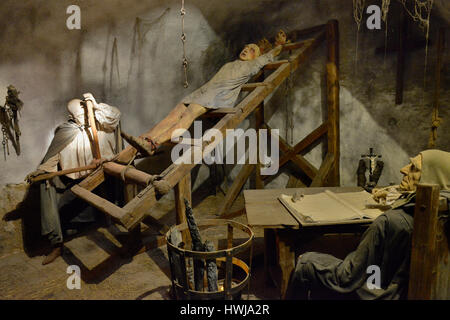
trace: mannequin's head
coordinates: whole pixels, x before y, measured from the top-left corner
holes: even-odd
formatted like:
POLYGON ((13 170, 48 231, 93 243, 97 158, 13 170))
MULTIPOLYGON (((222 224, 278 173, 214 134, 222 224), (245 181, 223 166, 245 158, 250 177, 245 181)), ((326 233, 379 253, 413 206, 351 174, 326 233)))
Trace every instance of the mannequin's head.
POLYGON ((239 56, 240 60, 245 61, 250 61, 260 56, 261 54, 259 47, 255 44, 247 44, 241 52, 239 56))
POLYGON ((68 111, 72 119, 80 125, 85 125, 86 123, 85 110, 82 100, 78 99, 73 99, 68 103, 67 108, 68 111))
POLYGON ((280 29, 276 36, 275 41, 275 46, 280 45, 284 45, 286 43, 287 37, 286 33, 282 30, 280 29))
POLYGON ((415 191, 420 180, 422 169, 422 155, 420 154, 415 157, 410 158, 410 163, 402 168, 400 171, 404 176, 400 184, 400 187, 408 191, 415 191))

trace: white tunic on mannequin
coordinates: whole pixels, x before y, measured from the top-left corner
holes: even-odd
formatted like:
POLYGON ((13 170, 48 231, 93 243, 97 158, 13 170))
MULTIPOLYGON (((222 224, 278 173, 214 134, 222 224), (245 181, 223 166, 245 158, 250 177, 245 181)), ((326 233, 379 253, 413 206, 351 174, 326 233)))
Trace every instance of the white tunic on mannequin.
MULTIPOLYGON (((48 172, 54 172, 58 171, 58 162, 61 170, 70 169, 89 165, 94 160, 91 145, 91 141, 92 133, 90 128, 80 127, 79 131, 73 140, 65 147, 61 151, 50 158, 44 163, 40 165, 38 169, 48 172)), ((97 109, 94 111, 97 122, 98 138, 101 157, 107 159, 111 159, 115 154, 116 141, 114 132, 119 123, 121 113, 117 108, 103 103, 99 103, 97 109)), ((73 179, 78 179, 84 177, 92 171, 83 171, 65 175, 73 179)))

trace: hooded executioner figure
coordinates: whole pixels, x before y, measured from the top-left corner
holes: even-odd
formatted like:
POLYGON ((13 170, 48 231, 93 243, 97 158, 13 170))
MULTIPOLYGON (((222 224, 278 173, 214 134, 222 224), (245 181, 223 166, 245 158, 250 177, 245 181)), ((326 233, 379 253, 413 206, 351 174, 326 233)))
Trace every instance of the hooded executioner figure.
MULTIPOLYGON (((93 215, 84 203, 75 201, 75 196, 70 192, 70 188, 91 172, 89 171, 80 171, 40 182, 41 212, 41 234, 47 236, 54 250, 44 259, 43 264, 50 263, 61 254, 61 249, 63 242, 64 221, 77 222, 87 222, 95 220, 93 215)), ((94 160, 92 149, 92 132, 88 123, 85 102, 75 98, 68 103, 69 120, 59 126, 40 166, 32 173, 27 176, 27 181, 42 174, 81 167, 98 162, 100 160, 94 160)), ((97 123, 99 148, 102 159, 111 159, 117 153, 115 131, 120 121, 120 111, 116 108, 103 103, 97 104, 92 94, 84 94, 85 100, 93 101, 95 118, 97 123)))
MULTIPOLYGON (((145 135, 145 138, 137 138, 123 134, 123 137, 133 146, 139 150, 149 155, 153 154, 160 145, 170 140, 173 131, 180 128, 188 129, 195 119, 206 112, 210 109, 225 108, 234 107, 242 86, 253 76, 259 72, 265 65, 273 61, 275 56, 279 55, 282 49, 281 44, 265 54, 261 55, 259 47, 255 44, 249 44, 244 47, 237 60, 225 64, 210 81, 181 100, 181 102, 171 111, 167 117, 160 122, 145 135)), ((126 163, 130 160, 130 156, 134 151, 129 149, 119 156, 118 161, 126 163)))
POLYGON ((441 191, 441 195, 450 200, 450 153, 438 150, 425 150, 415 157, 411 158, 411 162, 400 171, 404 176, 400 185, 388 190, 375 191, 375 198, 384 199, 383 203, 391 203, 391 209, 378 217, 369 227, 363 235, 359 246, 343 260, 327 254, 309 252, 302 255, 298 258, 296 268, 291 277, 285 299, 306 299, 309 293, 314 297, 320 298, 326 297, 331 293, 341 293, 343 298, 380 299, 402 299, 407 297, 411 239, 413 227, 414 199, 417 183, 439 184, 441 191), (379 266, 381 277, 381 289, 369 289, 367 285, 367 268, 372 265, 379 266), (386 195, 391 198, 386 202, 386 195))

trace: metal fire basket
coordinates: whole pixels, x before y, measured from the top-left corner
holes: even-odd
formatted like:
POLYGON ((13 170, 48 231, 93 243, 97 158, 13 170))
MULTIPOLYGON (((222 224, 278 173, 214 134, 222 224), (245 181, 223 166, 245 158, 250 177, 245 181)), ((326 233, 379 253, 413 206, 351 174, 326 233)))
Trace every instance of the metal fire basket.
POLYGON ((235 221, 218 219, 206 219, 197 221, 198 227, 202 230, 217 227, 227 227, 227 244, 225 249, 209 252, 204 252, 188 250, 173 245, 170 241, 170 236, 175 228, 183 235, 183 239, 188 242, 190 238, 187 223, 174 226, 166 233, 166 240, 171 273, 173 294, 177 300, 236 300, 241 298, 242 291, 249 284, 251 268, 254 233, 249 227, 235 221), (210 292, 204 289, 204 291, 196 291, 192 288, 187 265, 192 260, 210 261, 215 260, 217 265, 219 290, 210 292), (248 237, 244 242, 236 246, 233 246, 233 240, 234 228, 243 231, 248 237), (235 256, 250 250, 249 259, 249 265, 235 256))

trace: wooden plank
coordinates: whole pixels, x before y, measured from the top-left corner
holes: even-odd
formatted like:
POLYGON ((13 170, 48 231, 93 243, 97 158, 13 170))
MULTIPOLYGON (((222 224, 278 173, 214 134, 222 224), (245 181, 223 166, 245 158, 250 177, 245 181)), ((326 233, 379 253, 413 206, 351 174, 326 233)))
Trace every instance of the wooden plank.
POLYGON ((329 190, 336 193, 347 192, 353 192, 362 191, 363 189, 359 187, 316 187, 312 188, 301 188, 279 189, 248 190, 244 190, 244 194, 245 206, 247 214, 248 224, 253 227, 270 228, 299 228, 299 224, 290 214, 278 199, 279 194, 293 195, 297 192, 301 192, 304 194, 313 194, 329 190))
MULTIPOLYGON (((292 148, 287 146, 286 148, 287 144, 280 136, 280 142, 282 141, 285 143, 280 143, 280 148, 284 153, 279 161, 279 166, 281 167, 288 162, 291 158, 304 150, 323 136, 327 133, 328 129, 328 123, 324 123, 314 130, 298 143, 292 148)), ((270 128, 266 126, 269 133, 272 132, 270 128)), ((263 177, 264 180, 267 177, 263 177)))
POLYGON ((82 188, 91 191, 93 190, 101 184, 105 180, 103 168, 101 167, 100 167, 92 173, 81 182, 78 185, 82 188))
POLYGON ((328 116, 328 153, 334 155, 334 164, 327 181, 327 185, 332 186, 340 186, 340 141, 339 108, 340 110, 339 101, 339 33, 337 20, 332 20, 327 23, 326 33, 327 37, 328 56, 326 68, 327 74, 327 94, 328 116))
POLYGON ((414 222, 412 240, 412 244, 410 268, 408 299, 417 300, 427 300, 433 298, 433 288, 436 284, 436 243, 438 216, 439 190, 439 185, 419 184, 417 187, 416 202, 414 214, 414 222))
POLYGON ((270 84, 269 83, 259 82, 255 82, 253 83, 249 83, 245 84, 241 87, 241 91, 252 91, 256 88, 260 86, 270 86, 270 84))
POLYGON ((330 171, 333 167, 334 163, 334 155, 329 153, 328 153, 325 158, 317 174, 314 178, 310 186, 311 187, 319 187, 323 186, 324 182, 330 171))
POLYGON ((318 169, 314 167, 311 163, 302 156, 298 155, 296 155, 289 160, 292 162, 304 172, 309 178, 314 179, 318 173, 318 169))
POLYGON ((222 217, 230 212, 228 212, 232 206, 235 200, 236 199, 245 183, 255 169, 255 164, 245 164, 237 176, 234 180, 232 185, 230 189, 229 189, 221 206, 219 209, 218 214, 221 218, 222 217))
POLYGON ((185 213, 186 207, 184 201, 185 198, 191 204, 192 204, 191 181, 191 177, 190 172, 184 176, 174 188, 175 194, 176 221, 177 225, 186 222, 186 217, 185 213))
POLYGON ((288 63, 289 63, 289 60, 280 60, 273 62, 266 65, 265 64, 264 70, 274 70, 278 69, 281 65, 288 63))
POLYGON ((129 213, 121 208, 117 206, 105 199, 93 193, 88 190, 84 189, 78 185, 74 185, 71 190, 74 194, 88 203, 97 209, 103 212, 108 214, 122 224, 125 225, 130 217, 129 213))

